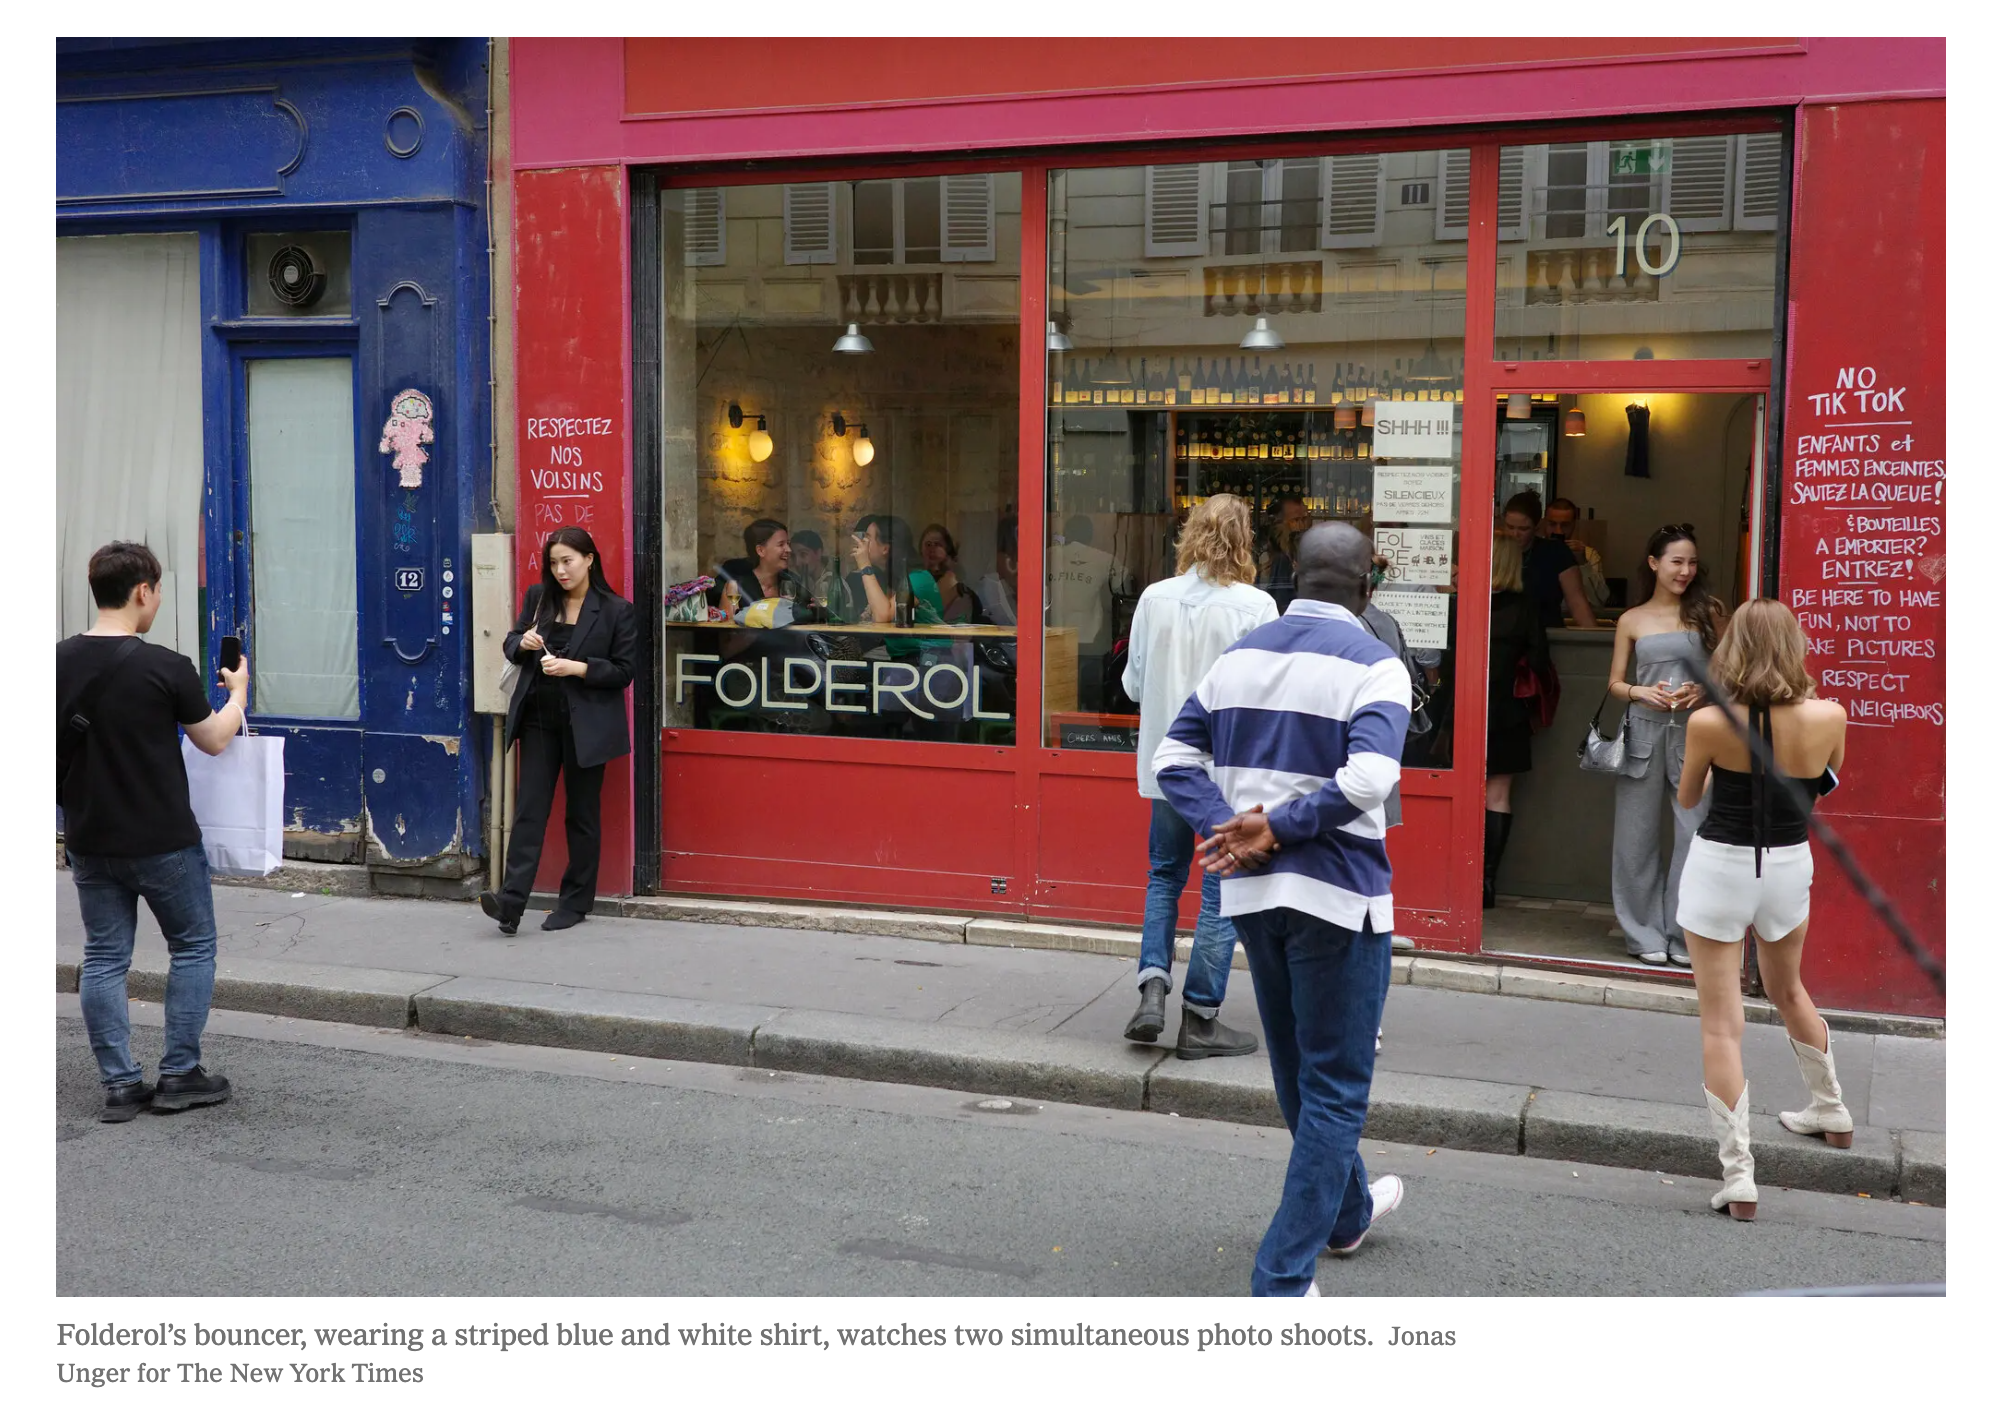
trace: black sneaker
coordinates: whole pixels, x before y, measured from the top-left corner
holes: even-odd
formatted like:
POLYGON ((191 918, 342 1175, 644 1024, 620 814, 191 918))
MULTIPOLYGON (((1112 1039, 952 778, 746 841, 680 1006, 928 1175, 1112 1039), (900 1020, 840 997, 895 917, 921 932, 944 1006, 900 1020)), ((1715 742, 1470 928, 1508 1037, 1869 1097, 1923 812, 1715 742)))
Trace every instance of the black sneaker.
POLYGON ((154 1087, 141 1080, 105 1087, 103 1112, 100 1116, 101 1123, 127 1123, 148 1105, 154 1095, 154 1087))
POLYGON ((225 1077, 209 1074, 198 1066, 194 1071, 175 1075, 161 1075, 151 1100, 151 1108, 156 1112, 177 1112, 193 1107, 223 1103, 230 1097, 231 1086, 225 1077))
POLYGON ((561 931, 576 926, 586 920, 586 915, 563 908, 555 908, 541 924, 542 931, 561 931))

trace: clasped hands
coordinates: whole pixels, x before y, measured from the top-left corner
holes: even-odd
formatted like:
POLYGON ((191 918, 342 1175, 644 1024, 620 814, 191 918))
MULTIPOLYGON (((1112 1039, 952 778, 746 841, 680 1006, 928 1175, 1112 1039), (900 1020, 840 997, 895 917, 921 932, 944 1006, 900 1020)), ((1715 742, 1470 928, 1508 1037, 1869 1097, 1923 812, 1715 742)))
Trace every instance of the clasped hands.
POLYGON ((1201 861, 1205 870, 1220 877, 1227 877, 1262 866, 1281 848, 1261 803, 1215 826, 1203 844, 1201 861))

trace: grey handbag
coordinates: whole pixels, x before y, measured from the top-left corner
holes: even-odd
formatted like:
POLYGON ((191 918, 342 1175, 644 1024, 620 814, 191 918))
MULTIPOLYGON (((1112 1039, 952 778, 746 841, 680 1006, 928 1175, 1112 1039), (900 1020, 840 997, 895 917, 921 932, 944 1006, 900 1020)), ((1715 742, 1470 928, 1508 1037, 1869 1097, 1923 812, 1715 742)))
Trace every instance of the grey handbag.
POLYGON ((1626 733, 1623 719, 1614 735, 1606 736, 1601 732, 1599 724, 1604 706, 1610 696, 1609 686, 1591 720, 1585 738, 1578 752, 1579 769, 1602 774, 1615 775, 1622 773, 1625 757, 1626 733))

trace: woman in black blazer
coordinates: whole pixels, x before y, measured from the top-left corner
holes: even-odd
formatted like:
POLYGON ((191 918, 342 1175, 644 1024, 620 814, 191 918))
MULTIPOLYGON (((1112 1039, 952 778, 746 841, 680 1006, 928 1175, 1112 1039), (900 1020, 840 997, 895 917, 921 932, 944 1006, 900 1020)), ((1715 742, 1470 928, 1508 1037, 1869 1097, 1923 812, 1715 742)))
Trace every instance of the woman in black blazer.
POLYGON ((580 528, 564 527, 550 534, 542 550, 542 582, 529 589, 518 622, 503 644, 506 657, 521 668, 506 715, 506 742, 519 744, 518 798, 501 889, 481 893, 480 904, 505 935, 515 934, 537 874, 555 785, 565 777, 568 860, 557 906, 542 924, 542 930, 557 931, 582 922, 594 906, 601 847, 600 797, 606 763, 631 751, 624 695, 634 673, 637 634, 634 607, 609 587, 591 536, 580 528))

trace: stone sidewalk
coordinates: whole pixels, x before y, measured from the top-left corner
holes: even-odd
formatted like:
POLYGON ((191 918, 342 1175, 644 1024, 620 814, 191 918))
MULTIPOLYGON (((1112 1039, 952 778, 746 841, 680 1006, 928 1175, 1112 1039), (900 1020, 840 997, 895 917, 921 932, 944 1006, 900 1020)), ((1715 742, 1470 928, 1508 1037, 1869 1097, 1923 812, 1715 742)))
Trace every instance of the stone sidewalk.
MULTIPOLYGON (((743 924, 770 905, 730 906, 732 921, 598 917, 557 936, 537 931, 537 912, 508 940, 471 904, 334 897, 225 886, 215 892, 221 941, 216 1007, 514 1042, 928 1085, 1002 1097, 1045 1099, 1279 1125, 1263 1056, 1182 1063, 1166 1047, 1133 1045, 1119 1035, 1136 999, 1132 958, 1031 946, 966 946, 960 925, 933 938, 743 924)), ((1500 980, 1477 991, 1400 984, 1435 960, 1397 957, 1367 1134, 1381 1141, 1528 1155, 1714 1177, 1716 1152, 1700 1097, 1698 1031, 1691 1014, 1500 993, 1500 980)), ((1945 1041, 1838 1029, 1834 1049, 1857 1132, 1851 1152, 1785 1133, 1774 1112, 1804 1104, 1804 1090, 1780 1028, 1754 1024, 1745 1030, 1760 1184, 1944 1203, 1945 1041)), ((57 872, 57 990, 73 991, 82 938, 72 886, 57 872)), ((144 909, 132 995, 160 997, 166 950, 144 909)), ((1232 1024, 1258 1028, 1247 974, 1236 970, 1224 1015, 1232 1024)))

